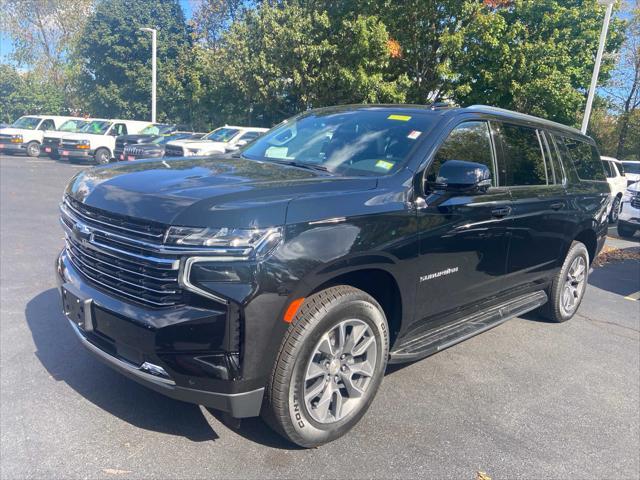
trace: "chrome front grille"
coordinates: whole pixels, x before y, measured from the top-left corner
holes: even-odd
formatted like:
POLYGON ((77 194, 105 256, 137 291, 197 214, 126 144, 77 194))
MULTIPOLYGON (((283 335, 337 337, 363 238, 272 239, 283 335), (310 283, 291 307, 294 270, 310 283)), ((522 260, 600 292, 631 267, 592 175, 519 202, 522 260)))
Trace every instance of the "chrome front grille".
POLYGON ((60 138, 48 137, 44 137, 43 140, 43 145, 46 146, 58 146, 60 143, 60 138))
POLYGON ((167 157, 180 157, 184 156, 184 152, 183 147, 179 146, 170 145, 166 145, 165 150, 165 152, 164 156, 167 157))
POLYGON ((77 270, 95 287, 124 298, 153 307, 169 307, 183 302, 183 291, 179 284, 179 257, 177 252, 166 252, 161 245, 165 230, 163 225, 137 221, 89 207, 67 196, 61 206, 61 222, 65 231, 67 256, 77 270))
POLYGON ((0 134, 0 143, 11 143, 11 141, 12 135, 6 134, 0 134))

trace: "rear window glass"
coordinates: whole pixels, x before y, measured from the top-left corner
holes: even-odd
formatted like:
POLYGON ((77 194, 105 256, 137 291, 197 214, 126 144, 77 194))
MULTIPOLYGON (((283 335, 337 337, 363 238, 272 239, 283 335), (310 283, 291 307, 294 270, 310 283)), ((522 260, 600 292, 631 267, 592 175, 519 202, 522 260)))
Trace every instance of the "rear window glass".
POLYGON ((610 162, 605 160, 603 160, 603 164, 607 177, 615 177, 615 175, 612 169, 612 166, 610 162))
POLYGON ((624 165, 624 169, 626 173, 636 174, 640 174, 640 162, 637 163, 625 162, 622 164, 624 165))
POLYGON ((555 137, 559 141, 563 157, 571 163, 575 168, 580 179, 585 180, 590 180, 605 181, 606 177, 604 165, 596 148, 586 142, 566 137, 555 137))
POLYGON ((514 125, 502 124, 499 128, 503 151, 504 160, 501 166, 500 185, 505 186, 525 186, 548 185, 548 174, 540 139, 537 130, 532 128, 514 125))

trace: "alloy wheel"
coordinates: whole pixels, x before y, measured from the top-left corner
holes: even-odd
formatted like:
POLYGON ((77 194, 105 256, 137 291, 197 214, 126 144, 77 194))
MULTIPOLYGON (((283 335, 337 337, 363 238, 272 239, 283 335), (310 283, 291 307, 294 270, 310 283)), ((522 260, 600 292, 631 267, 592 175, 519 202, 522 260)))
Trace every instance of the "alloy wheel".
POLYGON ((325 424, 340 421, 354 411, 363 403, 365 394, 375 371, 377 359, 377 341, 372 329, 366 322, 356 319, 343 320, 322 336, 314 349, 306 370, 304 381, 304 400, 307 411, 316 422, 325 424))
POLYGON ((579 305, 585 290, 587 273, 587 260, 581 255, 573 260, 567 272, 567 276, 565 282, 561 299, 561 307, 567 315, 573 314, 579 305))

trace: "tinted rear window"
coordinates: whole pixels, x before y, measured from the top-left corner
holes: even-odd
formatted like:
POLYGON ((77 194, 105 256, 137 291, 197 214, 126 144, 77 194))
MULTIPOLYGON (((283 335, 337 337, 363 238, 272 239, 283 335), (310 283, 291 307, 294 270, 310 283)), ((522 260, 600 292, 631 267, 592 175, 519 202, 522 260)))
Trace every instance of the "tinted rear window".
POLYGON ((566 163, 573 164, 580 179, 585 180, 589 180, 606 181, 606 177, 604 165, 596 148, 588 143, 583 141, 556 135, 556 140, 559 144, 563 158, 566 163))
POLYGON ((504 160, 501 165, 500 185, 505 186, 517 186, 548 185, 548 174, 540 139, 536 129, 522 126, 503 124, 499 126, 504 160))

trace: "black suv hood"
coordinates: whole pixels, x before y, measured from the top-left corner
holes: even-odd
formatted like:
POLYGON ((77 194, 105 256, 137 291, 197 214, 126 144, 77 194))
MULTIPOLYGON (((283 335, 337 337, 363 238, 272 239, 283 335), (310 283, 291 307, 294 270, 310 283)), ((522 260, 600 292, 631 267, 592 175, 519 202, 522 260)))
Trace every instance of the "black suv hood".
POLYGON ((346 178, 327 175, 323 172, 302 169, 269 162, 259 162, 225 155, 216 157, 142 161, 95 168, 78 173, 68 185, 66 193, 89 206, 136 218, 176 225, 222 227, 266 227, 284 224, 287 206, 291 200, 300 196, 334 192, 339 193, 376 188, 377 180, 370 178, 346 178))
POLYGON ((130 134, 118 136, 118 140, 128 144, 147 143, 151 140, 159 136, 155 134, 130 134))

